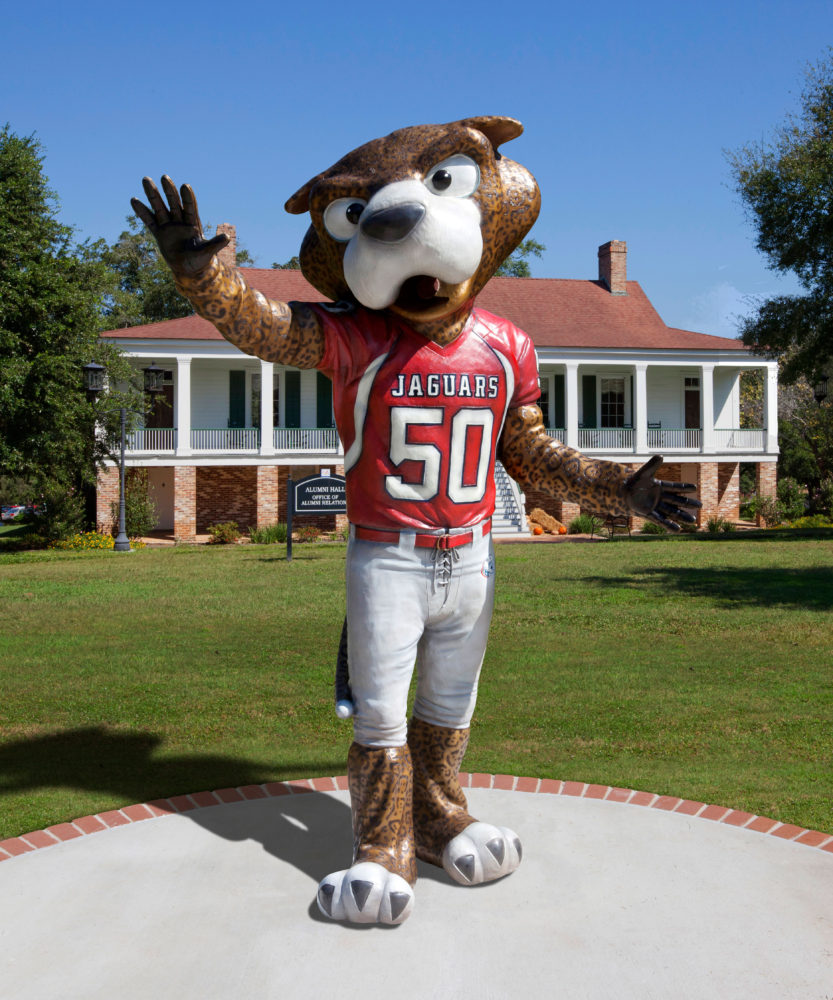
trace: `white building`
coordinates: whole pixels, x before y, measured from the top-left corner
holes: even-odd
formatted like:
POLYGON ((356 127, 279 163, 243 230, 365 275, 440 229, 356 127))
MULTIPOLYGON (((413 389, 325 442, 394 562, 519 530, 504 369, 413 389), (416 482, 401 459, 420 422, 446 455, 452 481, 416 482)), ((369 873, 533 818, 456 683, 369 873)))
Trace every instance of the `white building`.
MULTIPOLYGON (((667 327, 636 282, 626 280, 626 245, 618 240, 600 247, 598 280, 494 278, 478 296, 478 306, 510 319, 532 336, 539 362, 544 417, 553 435, 586 453, 637 466, 657 452, 665 457, 661 478, 695 482, 703 504, 701 522, 713 515, 737 519, 739 464, 755 463, 759 493, 774 494, 777 453, 777 363, 753 356, 741 342, 667 327), (740 429, 740 374, 754 367, 765 371, 764 421, 761 427, 740 429)), ((338 472, 344 455, 332 419, 332 397, 329 379, 315 371, 302 371, 250 358, 225 341, 208 321, 192 317, 104 333, 141 368, 153 363, 165 370, 165 389, 145 427, 130 434, 126 465, 146 469, 159 513, 159 527, 185 540, 218 521, 237 520, 242 528, 286 519, 286 481, 325 468, 338 472)), ((285 301, 322 299, 298 271, 245 269, 248 282, 269 297, 285 301)), ((117 471, 111 466, 99 475, 99 524, 109 527, 110 503, 117 491, 117 471)), ((577 508, 539 496, 527 496, 527 506, 543 506, 564 521, 575 515, 577 508)), ((522 515, 514 517, 518 530, 525 530, 522 515)), ((509 504, 518 491, 503 489, 509 504)))

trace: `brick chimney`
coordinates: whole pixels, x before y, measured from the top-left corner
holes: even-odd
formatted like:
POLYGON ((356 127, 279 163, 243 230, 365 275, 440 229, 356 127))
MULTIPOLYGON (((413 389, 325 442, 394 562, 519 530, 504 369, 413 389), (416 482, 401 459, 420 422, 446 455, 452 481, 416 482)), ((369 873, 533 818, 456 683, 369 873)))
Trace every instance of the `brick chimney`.
POLYGON ((611 294, 618 295, 627 295, 626 281, 627 245, 625 241, 618 241, 614 240, 602 245, 598 249, 599 280, 607 287, 611 294))
POLYGON ((219 224, 216 228, 216 235, 224 234, 228 237, 229 242, 225 248, 217 255, 222 262, 232 267, 236 267, 236 227, 232 224, 219 224))

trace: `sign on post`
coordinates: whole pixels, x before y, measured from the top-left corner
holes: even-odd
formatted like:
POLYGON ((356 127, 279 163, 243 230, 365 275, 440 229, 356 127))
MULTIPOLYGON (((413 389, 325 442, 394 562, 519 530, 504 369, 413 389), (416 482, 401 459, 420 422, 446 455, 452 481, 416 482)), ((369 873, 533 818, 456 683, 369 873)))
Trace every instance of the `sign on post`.
POLYGON ((297 515, 327 513, 331 514, 346 513, 347 509, 346 496, 346 479, 341 476, 325 474, 315 474, 298 481, 288 480, 287 515, 287 561, 292 559, 292 541, 293 517, 297 515))

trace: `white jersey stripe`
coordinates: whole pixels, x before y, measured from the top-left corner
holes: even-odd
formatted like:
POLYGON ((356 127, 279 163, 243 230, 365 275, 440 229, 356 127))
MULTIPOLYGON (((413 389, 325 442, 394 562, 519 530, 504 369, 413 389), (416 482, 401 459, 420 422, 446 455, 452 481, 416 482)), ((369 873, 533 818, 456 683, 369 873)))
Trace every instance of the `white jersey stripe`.
POLYGON ((359 460, 363 449, 363 428, 367 413, 369 398, 372 386, 379 369, 386 359, 389 351, 370 362, 361 378, 357 390, 353 413, 354 439, 349 449, 345 455, 344 467, 346 475, 359 460))

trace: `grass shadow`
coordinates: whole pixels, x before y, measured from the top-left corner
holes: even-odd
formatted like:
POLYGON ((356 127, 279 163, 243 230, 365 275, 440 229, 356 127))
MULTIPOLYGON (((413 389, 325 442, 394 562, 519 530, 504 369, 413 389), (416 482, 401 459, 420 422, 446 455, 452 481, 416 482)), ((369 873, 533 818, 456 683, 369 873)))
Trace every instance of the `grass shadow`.
POLYGON ((345 759, 326 759, 306 764, 262 762, 221 755, 202 755, 156 756, 164 743, 160 736, 147 732, 119 732, 100 726, 64 731, 0 744, 0 793, 35 791, 42 788, 61 788, 113 795, 126 805, 187 793, 297 778, 343 773, 345 759))
POLYGON ((726 567, 720 568, 681 567, 640 569, 637 575, 616 577, 610 576, 584 578, 587 583, 600 588, 631 588, 649 590, 658 595, 675 591, 691 597, 705 598, 723 606, 778 606, 817 611, 833 611, 833 570, 819 567, 796 569, 767 566, 759 568, 726 567))

